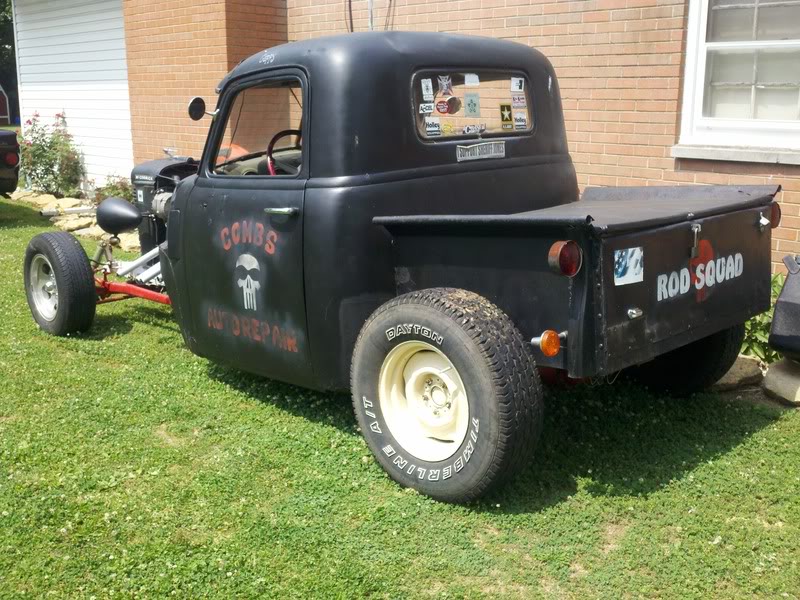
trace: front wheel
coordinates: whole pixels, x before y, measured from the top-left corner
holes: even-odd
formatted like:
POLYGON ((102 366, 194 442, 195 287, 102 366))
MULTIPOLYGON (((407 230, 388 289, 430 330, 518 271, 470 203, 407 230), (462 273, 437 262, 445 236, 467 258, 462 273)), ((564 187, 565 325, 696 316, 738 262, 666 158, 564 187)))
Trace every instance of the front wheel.
POLYGON ((97 301, 94 278, 87 255, 76 238, 65 232, 48 232, 35 236, 27 247, 24 265, 24 277, 27 300, 34 319, 41 329, 53 335, 62 336, 86 330, 91 326, 95 315, 97 301))
POLYGON ((376 459, 395 481, 437 499, 450 502, 465 502, 475 499, 508 478, 529 463, 541 429, 543 409, 541 384, 530 352, 520 332, 500 309, 481 296, 463 290, 438 288, 403 295, 383 305, 366 322, 357 341, 352 362, 351 385, 356 416, 368 444, 376 459))

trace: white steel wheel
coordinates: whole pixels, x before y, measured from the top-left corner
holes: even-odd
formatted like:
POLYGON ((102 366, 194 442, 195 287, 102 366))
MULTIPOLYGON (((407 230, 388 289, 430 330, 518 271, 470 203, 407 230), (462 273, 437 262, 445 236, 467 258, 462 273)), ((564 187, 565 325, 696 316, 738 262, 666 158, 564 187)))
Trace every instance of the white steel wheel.
POLYGON ((49 321, 55 319, 58 309, 58 289, 54 270, 49 260, 42 254, 36 254, 31 261, 29 276, 31 297, 37 311, 44 320, 49 321))
POLYGON ((379 381, 379 404, 387 426, 398 443, 409 453, 421 461, 436 462, 448 459, 458 450, 467 435, 470 421, 467 393, 461 377, 451 361, 439 350, 426 342, 414 340, 402 343, 392 349, 386 357, 380 370, 379 381))

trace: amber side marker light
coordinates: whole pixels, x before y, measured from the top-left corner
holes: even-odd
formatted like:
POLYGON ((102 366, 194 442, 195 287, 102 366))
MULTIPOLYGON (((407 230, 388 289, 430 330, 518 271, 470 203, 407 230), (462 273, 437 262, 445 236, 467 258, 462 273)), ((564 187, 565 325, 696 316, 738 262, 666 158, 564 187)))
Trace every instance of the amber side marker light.
POLYGON ((776 200, 771 205, 770 220, 770 224, 773 229, 777 228, 781 222, 782 212, 779 204, 776 200))
POLYGON ((558 274, 570 277, 574 277, 579 272, 582 265, 582 251, 579 245, 574 241, 556 241, 550 248, 548 254, 548 264, 551 270, 558 274))
MULTIPOLYGON (((546 330, 538 337, 536 337, 531 340, 531 344, 540 348, 541 352, 548 357, 556 356, 560 352, 562 335, 555 331, 553 330, 546 330)), ((563 336, 566 337, 566 332, 563 336)))

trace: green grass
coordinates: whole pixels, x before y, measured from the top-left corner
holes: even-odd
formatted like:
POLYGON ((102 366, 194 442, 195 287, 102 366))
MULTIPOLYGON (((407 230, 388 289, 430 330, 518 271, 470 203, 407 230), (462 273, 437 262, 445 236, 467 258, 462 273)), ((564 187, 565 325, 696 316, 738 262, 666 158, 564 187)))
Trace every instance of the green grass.
POLYGON ((549 394, 545 433, 536 459, 512 485, 477 504, 461 507, 437 503, 393 484, 372 459, 356 429, 347 396, 315 393, 215 366, 187 352, 168 309, 137 300, 100 307, 94 329, 82 338, 56 339, 36 330, 24 300, 21 267, 26 242, 47 225, 21 204, 0 200, 0 499, 0 597, 52 594, 56 597, 162 596, 197 597, 525 597, 798 598, 800 581, 800 412, 710 395, 675 402, 626 386, 583 388, 549 394))

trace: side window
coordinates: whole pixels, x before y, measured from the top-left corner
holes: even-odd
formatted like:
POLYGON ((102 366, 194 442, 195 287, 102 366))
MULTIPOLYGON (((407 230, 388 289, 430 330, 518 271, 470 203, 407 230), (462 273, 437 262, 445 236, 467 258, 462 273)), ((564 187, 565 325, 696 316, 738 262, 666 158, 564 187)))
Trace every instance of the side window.
POLYGON ((217 175, 236 176, 258 175, 263 176, 296 176, 302 167, 302 140, 300 135, 303 118, 302 90, 300 81, 295 78, 254 85, 238 91, 230 104, 227 112, 224 132, 213 159, 212 172, 217 175))
POLYGON ((512 135, 530 133, 533 128, 534 115, 528 81, 522 74, 510 72, 483 71, 465 72, 439 71, 427 71, 414 76, 412 97, 418 133, 425 139, 448 138, 476 138, 488 135, 512 135))

